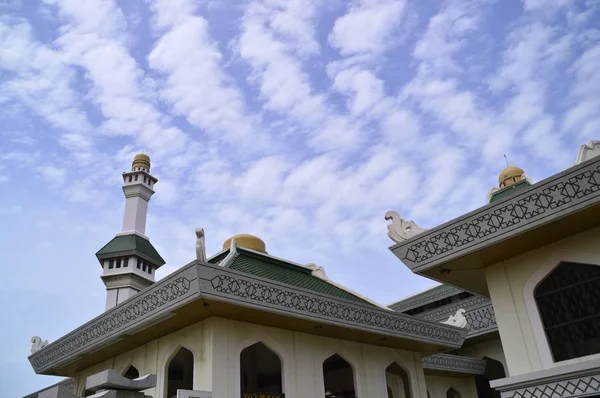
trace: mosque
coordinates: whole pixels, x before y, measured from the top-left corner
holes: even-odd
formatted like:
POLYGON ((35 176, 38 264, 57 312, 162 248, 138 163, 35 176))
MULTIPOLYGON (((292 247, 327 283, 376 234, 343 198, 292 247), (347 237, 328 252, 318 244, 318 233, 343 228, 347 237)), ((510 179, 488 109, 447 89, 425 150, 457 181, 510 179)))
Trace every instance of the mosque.
POLYGON ((37 374, 63 376, 66 380, 26 397, 49 397, 260 398, 460 398, 509 398, 600 397, 600 166, 600 140, 581 146, 574 166, 534 184, 521 168, 509 166, 499 174, 499 185, 488 193, 489 204, 431 229, 424 229, 391 211, 386 214, 392 254, 414 273, 442 284, 385 307, 329 279, 323 267, 312 264, 300 264, 268 254, 265 242, 256 236, 241 234, 226 240, 221 251, 207 258, 204 246, 204 230, 196 230, 196 259, 157 282, 154 274, 165 262, 145 233, 146 216, 157 179, 150 174, 150 158, 142 153, 134 158, 131 171, 122 174, 125 208, 122 230, 96 253, 107 293, 105 312, 50 344, 37 336, 32 339, 31 365, 37 374))

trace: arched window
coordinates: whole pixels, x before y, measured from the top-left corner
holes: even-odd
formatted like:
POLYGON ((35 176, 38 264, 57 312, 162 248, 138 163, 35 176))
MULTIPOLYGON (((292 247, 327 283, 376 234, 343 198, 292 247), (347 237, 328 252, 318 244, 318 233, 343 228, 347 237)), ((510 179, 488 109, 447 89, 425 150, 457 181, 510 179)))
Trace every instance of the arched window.
POLYGON ((259 342, 243 349, 240 355, 241 389, 242 396, 249 394, 276 394, 283 394, 282 364, 278 355, 261 342, 259 342))
POLYGON ((401 367, 395 362, 394 362, 388 366, 385 371, 386 373, 386 382, 389 389, 391 385, 392 392, 396 392, 394 398, 412 398, 410 387, 409 377, 405 370, 401 367))
POLYGON ((446 394, 446 398, 460 398, 460 394, 452 387, 451 387, 447 390, 446 394))
POLYGON ((194 358, 192 352, 182 346, 170 362, 167 371, 168 379, 166 389, 167 393, 166 398, 171 398, 176 397, 177 391, 178 389, 193 390, 193 366, 194 358))
POLYGON ((125 373, 124 372, 123 376, 129 379, 135 379, 140 377, 139 372, 132 364, 131 366, 129 366, 125 373))
POLYGON ((335 354, 325 360, 323 364, 323 369, 325 396, 329 398, 356 398, 356 391, 354 379, 354 372, 352 366, 338 354, 335 354))
POLYGON ((557 362, 579 357, 600 353, 600 266, 595 265, 563 262, 550 273, 534 290, 534 296, 554 361, 557 362))
POLYGON ((501 362, 484 356, 485 363, 485 373, 482 375, 475 375, 475 381, 478 398, 500 398, 501 396, 499 392, 491 388, 490 381, 507 377, 504 368, 501 362))

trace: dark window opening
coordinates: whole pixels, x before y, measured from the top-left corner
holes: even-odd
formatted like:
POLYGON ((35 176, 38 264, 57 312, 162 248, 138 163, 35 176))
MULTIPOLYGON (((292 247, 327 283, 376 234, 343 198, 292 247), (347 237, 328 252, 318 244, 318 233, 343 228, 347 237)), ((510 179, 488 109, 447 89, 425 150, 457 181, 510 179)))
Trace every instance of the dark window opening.
POLYGON ((139 270, 141 267, 141 260, 139 259, 137 259, 137 264, 136 266, 139 270))
POLYGON ((147 270, 147 262, 144 261, 142 267, 142 269, 145 273, 147 270))
POLYGON ((411 398, 412 396, 410 388, 410 384, 409 377, 405 370, 399 366, 396 362, 394 362, 386 368, 386 382, 388 386, 393 386, 396 391, 402 391, 404 398, 411 398))
POLYGON ((483 375, 475 375, 475 380, 478 398, 500 398, 501 396, 499 392, 491 388, 490 383, 491 380, 501 379, 507 377, 504 368, 501 362, 487 357, 483 357, 486 363, 485 367, 485 371, 483 375))
POLYGON ((130 258, 127 258, 123 259, 123 267, 128 267, 129 259, 130 258))
POLYGON ((135 179, 134 177, 135 181, 138 181, 138 175, 135 175, 135 179))
POLYGON ((458 296, 460 300, 462 300, 473 296, 474 295, 468 292, 463 292, 458 295, 458 296))
POLYGON ((460 398, 460 394, 453 388, 452 387, 448 389, 446 393, 446 398, 460 398))
POLYGON ((534 290, 534 295, 549 345, 555 362, 596 354, 600 352, 600 266, 595 265, 563 262, 552 271, 534 290))
POLYGON ((121 259, 117 259, 116 262, 116 268, 121 268, 121 259))
POLYGON ((114 260, 109 260, 109 264, 108 267, 109 269, 113 269, 114 265, 114 260))
POLYGON ((387 394, 388 398, 394 398, 394 396, 391 388, 388 385, 387 390, 387 394))
POLYGON ((170 363, 168 369, 168 377, 166 389, 168 398, 175 397, 178 389, 189 390, 193 390, 193 360, 194 362, 193 354, 187 349, 182 347, 173 358, 170 363))
POLYGON ((335 354, 324 361, 323 366, 325 397, 330 398, 356 398, 354 378, 354 374, 352 366, 339 355, 335 354))
POLYGON ((136 379, 140 377, 139 372, 134 366, 129 366, 129 367, 123 376, 126 378, 131 379, 136 379))
POLYGON ((283 389, 282 366, 279 356, 262 343, 260 342, 245 348, 240 355, 240 369, 241 391, 243 397, 247 394, 283 394, 283 389))
POLYGON ((129 178, 129 182, 132 182, 132 177, 130 174, 129 178))

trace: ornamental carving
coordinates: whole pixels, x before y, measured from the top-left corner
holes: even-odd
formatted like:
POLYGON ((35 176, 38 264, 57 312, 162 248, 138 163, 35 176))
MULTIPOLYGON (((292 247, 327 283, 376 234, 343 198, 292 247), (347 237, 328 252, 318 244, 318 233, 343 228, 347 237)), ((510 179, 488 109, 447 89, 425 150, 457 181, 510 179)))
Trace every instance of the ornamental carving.
POLYGON ((485 370, 485 361, 471 358, 454 355, 444 354, 437 354, 422 358, 422 367, 425 369, 431 369, 446 370, 456 372, 475 374, 483 374, 485 370))
POLYGON ((535 185, 530 189, 516 196, 512 200, 502 201, 495 205, 489 205, 466 218, 454 222, 442 229, 424 233, 422 238, 417 238, 405 246, 400 246, 393 251, 399 251, 398 255, 408 265, 412 267, 431 263, 456 254, 464 254, 467 249, 488 240, 499 238, 515 229, 541 222, 550 217, 569 208, 580 204, 596 196, 600 188, 600 168, 597 161, 586 166, 578 168, 553 180, 535 185))
POLYGON ((467 338, 473 337, 478 335, 497 330, 497 324, 494 309, 489 299, 481 296, 475 296, 470 298, 430 311, 416 315, 417 318, 438 321, 446 319, 451 314, 461 308, 467 309, 464 315, 467 321, 466 327, 468 331, 467 338))
MULTIPOLYGON (((266 305, 273 309, 278 309, 284 311, 291 311, 309 316, 313 318, 327 318, 335 322, 358 325, 400 334, 417 339, 427 339, 453 346, 460 346, 464 340, 464 333, 453 328, 431 322, 422 321, 407 315, 348 303, 274 285, 231 273, 225 274, 221 271, 217 275, 207 278, 212 288, 221 295, 231 295, 259 305, 266 305)), ((203 294, 207 293, 203 288, 203 294)))
MULTIPOLYGON (((398 312, 402 312, 445 298, 462 292, 462 290, 454 287, 448 286, 444 286, 444 288, 432 294, 427 293, 422 296, 418 296, 414 298, 409 298, 398 303, 393 304, 388 307, 398 312)), ((431 319, 429 318, 423 318, 426 319, 431 319)))
POLYGON ((508 398, 564 398, 589 397, 592 393, 595 396, 600 393, 600 376, 588 376, 579 378, 571 379, 534 386, 524 388, 502 393, 502 396, 508 398))
POLYGON ((29 358, 32 365, 36 371, 46 368, 55 361, 66 358, 81 349, 94 343, 104 337, 109 335, 116 330, 134 323, 153 311, 161 308, 176 299, 190 292, 191 280, 181 276, 147 293, 135 297, 125 305, 100 317, 89 324, 49 345, 29 358))

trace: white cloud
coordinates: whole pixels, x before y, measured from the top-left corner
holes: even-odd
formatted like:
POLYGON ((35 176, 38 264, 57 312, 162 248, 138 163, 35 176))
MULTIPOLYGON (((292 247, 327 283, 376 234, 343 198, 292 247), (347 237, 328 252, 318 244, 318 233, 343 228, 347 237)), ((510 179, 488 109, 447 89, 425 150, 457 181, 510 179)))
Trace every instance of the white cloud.
POLYGON ((49 183, 52 185, 61 186, 65 181, 67 174, 67 170, 50 165, 45 166, 41 166, 36 168, 36 170, 41 178, 42 178, 44 183, 49 183))
POLYGON ((161 99, 172 106, 175 114, 184 116, 193 125, 199 127, 216 138, 222 138, 229 144, 247 145, 251 142, 255 148, 265 145, 259 125, 259 119, 247 111, 243 94, 235 86, 229 77, 222 70, 222 55, 210 35, 207 20, 194 14, 194 7, 191 2, 179 1, 174 3, 169 1, 155 1, 153 7, 158 31, 162 34, 148 57, 150 66, 165 76, 166 82, 161 88, 161 99))
POLYGON ((331 45, 340 50, 341 54, 345 56, 360 53, 368 53, 379 54, 389 45, 393 43, 393 35, 401 23, 405 4, 404 0, 361 0, 353 3, 347 13, 336 20, 329 38, 331 45))

